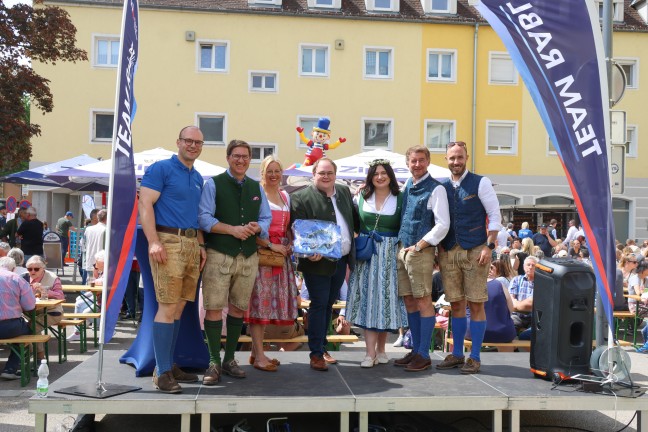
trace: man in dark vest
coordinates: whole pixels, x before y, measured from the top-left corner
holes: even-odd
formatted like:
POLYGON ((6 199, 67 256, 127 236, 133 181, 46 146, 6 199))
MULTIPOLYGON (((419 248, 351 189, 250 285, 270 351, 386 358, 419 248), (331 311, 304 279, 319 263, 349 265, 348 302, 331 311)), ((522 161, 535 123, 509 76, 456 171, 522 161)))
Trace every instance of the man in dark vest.
POLYGON ((466 168, 468 157, 466 143, 459 141, 447 144, 446 159, 452 176, 442 184, 446 190, 450 208, 451 226, 446 238, 442 241, 440 251, 440 262, 446 298, 451 303, 452 313, 451 323, 454 343, 453 350, 437 368, 442 369, 461 367, 461 374, 473 374, 480 371, 480 352, 486 327, 486 318, 484 304, 488 299, 487 280, 491 258, 498 232, 501 228, 501 217, 498 199, 491 182, 488 178, 469 172, 466 168), (466 361, 463 353, 464 347, 463 343, 467 328, 466 305, 470 308, 470 328, 472 343, 470 357, 466 361))
POLYGON ((251 157, 251 147, 246 141, 232 140, 228 145, 226 152, 229 167, 227 171, 210 179, 205 182, 199 206, 199 217, 200 227, 206 234, 207 261, 203 276, 203 299, 206 312, 204 324, 210 356, 210 364, 203 378, 203 385, 216 385, 220 380, 221 372, 236 378, 245 378, 245 373, 239 366, 234 355, 242 329, 244 313, 247 309, 258 271, 258 262, 256 238, 268 239, 268 232, 272 216, 266 195, 258 182, 246 176, 251 157), (228 310, 226 325, 227 333, 224 357, 220 357, 222 322, 222 311, 226 306, 228 310))
POLYGON ((158 307, 153 324, 153 342, 156 364, 153 375, 154 386, 160 391, 166 393, 180 393, 182 389, 178 382, 194 382, 198 379, 197 375, 184 372, 173 361, 176 344, 179 334, 182 313, 187 301, 195 301, 200 271, 205 263, 206 252, 198 246, 203 242, 203 233, 198 230, 198 206, 202 191, 203 179, 194 167, 194 163, 201 153, 204 142, 202 132, 196 126, 187 126, 180 131, 177 141, 178 153, 170 158, 156 162, 148 168, 142 180, 139 198, 139 212, 142 229, 148 241, 149 257, 158 307))
POLYGON ((411 352, 394 362, 395 366, 402 366, 409 372, 423 371, 431 367, 431 361, 429 353, 432 335, 435 325, 435 310, 432 300, 433 272, 435 257, 435 248, 446 235, 450 223, 447 196, 442 185, 429 174, 430 154, 428 148, 421 146, 415 146, 408 149, 405 156, 407 164, 412 176, 406 183, 403 192, 403 203, 401 217, 401 228, 399 234, 400 247, 397 258, 398 282, 399 296, 403 297, 408 316, 408 323, 411 331, 413 348, 411 352))
POLYGON ((354 206, 351 193, 345 185, 336 184, 336 175, 337 167, 331 159, 324 157, 315 162, 312 169, 314 184, 293 194, 291 202, 291 221, 315 219, 333 222, 340 226, 342 238, 342 258, 336 261, 327 260, 318 254, 298 259, 298 268, 303 274, 311 302, 308 319, 308 341, 310 352, 310 368, 319 371, 328 371, 328 364, 338 363, 326 350, 326 335, 332 319, 332 305, 338 299, 339 291, 346 277, 347 265, 353 270, 355 263, 354 233, 359 232, 359 216, 354 206))

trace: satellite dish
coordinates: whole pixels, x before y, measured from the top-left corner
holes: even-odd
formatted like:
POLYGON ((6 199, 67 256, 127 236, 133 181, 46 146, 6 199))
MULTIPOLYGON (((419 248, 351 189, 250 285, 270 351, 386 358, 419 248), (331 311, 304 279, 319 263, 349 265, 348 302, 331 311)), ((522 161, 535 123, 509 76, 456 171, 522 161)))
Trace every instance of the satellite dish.
POLYGON ((594 350, 590 359, 590 367, 594 374, 601 377, 608 378, 613 382, 624 381, 629 380, 630 376, 631 360, 628 354, 619 346, 614 346, 610 348, 603 346, 594 350))

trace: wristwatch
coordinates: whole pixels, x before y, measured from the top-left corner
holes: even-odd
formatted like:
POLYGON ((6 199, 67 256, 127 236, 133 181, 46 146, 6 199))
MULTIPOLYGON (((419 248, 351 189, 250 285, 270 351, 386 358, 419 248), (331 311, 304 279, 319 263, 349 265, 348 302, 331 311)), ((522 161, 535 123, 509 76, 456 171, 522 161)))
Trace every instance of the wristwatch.
POLYGON ((418 244, 417 242, 415 246, 415 251, 418 252, 420 252, 422 250, 418 244))
POLYGON ((487 247, 492 250, 495 249, 495 243, 491 242, 487 244, 487 247))
POLYGON ((266 246, 266 248, 272 250, 272 244, 270 241, 266 246))

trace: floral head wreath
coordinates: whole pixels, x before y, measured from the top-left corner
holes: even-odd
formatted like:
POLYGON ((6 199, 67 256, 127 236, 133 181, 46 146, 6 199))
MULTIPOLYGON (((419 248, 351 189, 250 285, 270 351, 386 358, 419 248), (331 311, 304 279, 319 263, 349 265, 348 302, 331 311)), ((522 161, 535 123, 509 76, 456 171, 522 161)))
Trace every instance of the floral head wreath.
POLYGON ((391 167, 391 161, 387 159, 376 159, 367 163, 369 167, 373 167, 377 165, 390 165, 391 167))

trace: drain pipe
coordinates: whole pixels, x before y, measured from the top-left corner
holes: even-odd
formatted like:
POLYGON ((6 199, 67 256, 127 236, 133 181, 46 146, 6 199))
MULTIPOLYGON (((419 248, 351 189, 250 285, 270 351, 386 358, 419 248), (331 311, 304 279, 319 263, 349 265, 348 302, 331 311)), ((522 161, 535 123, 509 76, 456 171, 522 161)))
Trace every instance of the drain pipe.
POLYGON ((475 23, 474 40, 473 65, 473 81, 472 104, 471 139, 471 171, 475 172, 475 152, 476 144, 475 146, 476 134, 476 125, 477 81, 477 65, 478 43, 478 37, 479 23, 475 23))

